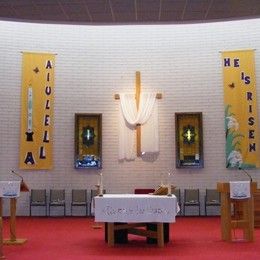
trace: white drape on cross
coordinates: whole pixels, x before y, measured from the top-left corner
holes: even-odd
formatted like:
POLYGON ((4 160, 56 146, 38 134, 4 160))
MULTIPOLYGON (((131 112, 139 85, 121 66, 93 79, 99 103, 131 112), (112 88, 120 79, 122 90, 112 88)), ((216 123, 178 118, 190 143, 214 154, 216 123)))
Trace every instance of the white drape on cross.
POLYGON ((120 102, 119 125, 119 158, 120 160, 124 159, 131 160, 135 159, 136 155, 135 142, 135 134, 136 125, 138 124, 142 125, 141 130, 142 135, 141 144, 141 151, 147 153, 152 153, 159 152, 159 144, 158 121, 158 102, 156 99, 156 93, 146 92, 140 93, 140 103, 138 112, 136 106, 135 94, 127 93, 120 93, 120 102))

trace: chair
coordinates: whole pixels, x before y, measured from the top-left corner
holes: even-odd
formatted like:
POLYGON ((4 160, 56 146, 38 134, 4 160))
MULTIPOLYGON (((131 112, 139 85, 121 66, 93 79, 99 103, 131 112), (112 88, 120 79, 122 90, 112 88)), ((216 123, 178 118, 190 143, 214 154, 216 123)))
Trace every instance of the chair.
POLYGON ((66 215, 66 211, 65 196, 65 190, 63 189, 51 189, 50 192, 49 213, 49 216, 51 216, 51 207, 63 207, 64 209, 64 216, 66 215))
POLYGON ((215 206, 216 207, 221 205, 220 198, 220 193, 215 189, 206 189, 205 200, 205 213, 206 217, 208 215, 207 208, 207 207, 211 207, 215 206))
POLYGON ((183 213, 185 217, 185 211, 186 207, 197 207, 199 212, 199 217, 200 215, 200 194, 199 189, 185 189, 184 192, 184 196, 183 213))
POLYGON ((182 209, 181 197, 181 193, 180 189, 172 188, 171 191, 172 194, 176 196, 178 204, 179 204, 180 211, 179 211, 178 215, 181 215, 182 212, 181 207, 182 209))
POLYGON ((32 207, 45 207, 45 216, 47 216, 47 200, 46 189, 33 189, 31 190, 30 199, 30 217, 32 214, 32 207))
POLYGON ((72 192, 71 210, 71 214, 72 216, 73 208, 73 207, 77 206, 78 207, 85 207, 86 209, 86 217, 88 213, 87 192, 87 190, 85 189, 73 189, 72 192))
MULTIPOLYGON (((89 209, 90 215, 92 215, 93 217, 92 210, 92 202, 94 197, 98 195, 98 189, 91 189, 90 198, 90 211, 89 209)), ((106 192, 105 188, 104 190, 103 188, 103 194, 107 193, 106 192)))

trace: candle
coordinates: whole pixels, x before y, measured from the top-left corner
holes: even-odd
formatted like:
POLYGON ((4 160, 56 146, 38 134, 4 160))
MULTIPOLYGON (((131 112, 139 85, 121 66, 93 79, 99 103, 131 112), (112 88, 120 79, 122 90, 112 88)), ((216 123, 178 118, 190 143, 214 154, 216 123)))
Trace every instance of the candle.
POLYGON ((160 185, 163 186, 163 174, 161 172, 160 178, 161 180, 160 185))
POLYGON ((171 186, 170 177, 171 173, 169 171, 168 176, 168 194, 166 195, 171 196, 171 186))
POLYGON ((99 192, 99 196, 102 196, 103 194, 103 177, 101 172, 100 174, 100 179, 99 192))

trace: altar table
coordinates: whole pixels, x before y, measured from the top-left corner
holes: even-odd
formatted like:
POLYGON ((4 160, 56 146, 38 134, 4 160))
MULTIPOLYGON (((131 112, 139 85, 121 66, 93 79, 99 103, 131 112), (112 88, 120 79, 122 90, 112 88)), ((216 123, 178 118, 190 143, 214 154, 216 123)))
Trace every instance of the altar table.
POLYGON ((177 199, 174 195, 170 196, 155 195, 149 194, 105 194, 102 196, 96 196, 94 199, 95 209, 94 207, 95 215, 95 222, 106 222, 108 230, 108 245, 113 246, 115 241, 114 234, 115 230, 127 229, 130 234, 140 235, 157 239, 157 243, 159 247, 164 246, 163 223, 170 223, 175 222, 175 218, 179 210, 177 199), (140 229, 139 227, 146 226, 146 223, 156 223, 157 227, 157 231, 146 230, 140 229))

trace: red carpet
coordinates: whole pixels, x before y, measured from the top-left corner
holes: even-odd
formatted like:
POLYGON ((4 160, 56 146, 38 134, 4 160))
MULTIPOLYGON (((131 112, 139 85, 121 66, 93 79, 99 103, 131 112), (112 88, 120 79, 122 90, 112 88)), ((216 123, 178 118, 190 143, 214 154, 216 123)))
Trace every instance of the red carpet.
MULTIPOLYGON (((260 229, 255 229, 255 242, 252 243, 240 241, 241 235, 237 231, 235 235, 238 240, 237 242, 222 242, 220 236, 220 217, 178 217, 176 223, 170 225, 170 242, 163 248, 159 248, 155 245, 147 244, 145 238, 129 235, 129 243, 118 245, 110 249, 104 241, 104 228, 100 229, 93 229, 93 218, 70 217, 64 218, 39 218, 17 217, 16 228, 17 238, 27 238, 28 240, 25 245, 13 246, 4 245, 3 250, 6 259, 15 260, 30 260, 53 259, 57 260, 61 259, 65 260, 76 259, 139 259, 137 258, 146 259, 200 259, 235 260, 244 259, 242 260, 260 259, 260 229)), ((9 238, 9 224, 7 218, 4 221, 4 238, 9 238)))

